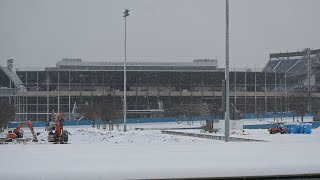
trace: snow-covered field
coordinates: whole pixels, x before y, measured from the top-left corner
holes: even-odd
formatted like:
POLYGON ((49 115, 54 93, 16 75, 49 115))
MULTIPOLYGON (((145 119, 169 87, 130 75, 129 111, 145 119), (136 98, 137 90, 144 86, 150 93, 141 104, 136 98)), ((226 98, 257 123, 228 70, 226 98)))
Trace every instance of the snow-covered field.
MULTIPOLYGON (((314 129, 311 135, 299 134, 271 135, 265 130, 247 130, 243 132, 238 129, 243 124, 262 123, 273 121, 273 119, 264 121, 244 120, 233 124, 232 136, 265 140, 269 142, 228 142, 180 136, 161 134, 161 130, 134 130, 134 128, 142 128, 199 127, 200 123, 195 121, 193 125, 170 123, 136 124, 129 124, 127 132, 115 130, 111 131, 84 126, 80 127, 64 127, 70 132, 69 139, 69 144, 50 144, 46 142, 47 132, 42 128, 35 128, 35 132, 40 132, 38 143, 0 145, 0 179, 68 179, 140 179, 163 178, 208 177, 242 176, 265 175, 320 173, 320 159, 318 155, 320 148, 320 129, 314 129)), ((200 129, 194 130, 174 130, 179 131, 200 133, 200 129)), ((223 124, 214 124, 219 129, 223 130, 223 124)), ((25 128, 25 138, 31 135, 25 128)))

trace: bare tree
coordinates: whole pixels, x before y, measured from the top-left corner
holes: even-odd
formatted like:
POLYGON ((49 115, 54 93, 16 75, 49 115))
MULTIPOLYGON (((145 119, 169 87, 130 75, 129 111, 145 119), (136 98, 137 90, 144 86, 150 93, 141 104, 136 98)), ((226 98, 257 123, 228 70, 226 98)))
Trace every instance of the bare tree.
POLYGON ((105 124, 109 124, 109 129, 113 131, 113 124, 114 124, 118 121, 121 116, 121 101, 120 103, 114 100, 115 99, 111 96, 104 96, 100 97, 96 97, 92 98, 90 103, 86 106, 83 108, 83 112, 82 113, 86 118, 91 119, 95 122, 95 121, 100 120, 105 124))
POLYGON ((208 118, 210 112, 209 109, 208 105, 200 100, 198 100, 195 104, 191 104, 189 107, 188 112, 189 112, 189 116, 192 118, 198 116, 198 117, 200 116, 206 119, 207 119, 207 116, 208 118))
POLYGON ((177 117, 177 123, 181 123, 181 119, 184 115, 185 117, 185 110, 186 112, 185 108, 184 110, 185 106, 180 104, 176 104, 174 105, 173 105, 169 111, 169 116, 176 117, 177 117))
MULTIPOLYGON (((191 123, 193 123, 193 118, 197 116, 202 116, 206 118, 211 113, 210 110, 213 107, 209 107, 209 105, 199 100, 200 101, 195 102, 195 104, 176 104, 170 107, 167 112, 167 116, 177 117, 178 124, 179 123, 181 123, 181 119, 184 117, 191 118, 191 123)), ((189 120, 187 122, 189 125, 189 120)))
POLYGON ((312 107, 311 108, 312 112, 314 112, 316 114, 320 112, 320 98, 316 97, 312 97, 311 99, 311 103, 312 107))
POLYGON ((102 102, 101 105, 105 108, 102 108, 101 117, 102 121, 106 124, 109 123, 109 129, 112 130, 113 130, 113 125, 117 123, 121 116, 122 112, 122 103, 120 102, 114 101, 114 99, 109 96, 102 98, 102 102))
POLYGON ((4 103, 0 104, 0 129, 2 130, 7 126, 8 122, 9 122, 14 119, 16 112, 16 108, 12 105, 4 103))
POLYGON ((99 113, 98 104, 94 101, 96 100, 92 99, 91 100, 88 105, 87 105, 82 108, 82 112, 81 113, 84 117, 88 119, 93 120, 93 127, 95 126, 96 122, 99 117, 99 113))
POLYGON ((308 94, 305 92, 294 92, 289 95, 288 101, 290 109, 297 113, 297 115, 301 115, 301 121, 303 121, 304 114, 305 115, 308 111, 308 94))

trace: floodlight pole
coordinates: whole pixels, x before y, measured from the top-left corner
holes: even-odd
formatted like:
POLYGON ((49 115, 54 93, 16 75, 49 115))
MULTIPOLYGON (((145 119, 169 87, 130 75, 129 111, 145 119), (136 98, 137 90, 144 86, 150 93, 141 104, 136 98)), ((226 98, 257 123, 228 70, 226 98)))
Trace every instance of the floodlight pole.
POLYGON ((129 11, 127 8, 124 12, 124 16, 123 16, 125 20, 125 39, 124 46, 125 44, 124 51, 124 57, 125 55, 124 60, 124 95, 123 108, 124 124, 124 132, 126 132, 126 123, 127 119, 126 110, 127 109, 126 104, 127 103, 126 100, 126 19, 128 15, 129 17, 129 11))
POLYGON ((229 135, 230 127, 229 118, 230 112, 229 114, 230 109, 229 102, 229 2, 230 1, 226 0, 226 60, 225 77, 226 81, 225 96, 226 97, 225 100, 226 101, 225 106, 225 142, 229 142, 229 135))
POLYGON ((310 48, 308 48, 306 49, 307 53, 307 74, 308 72, 307 76, 308 80, 307 82, 308 88, 308 96, 307 94, 308 102, 308 112, 311 112, 311 80, 310 82, 311 78, 311 59, 310 55, 311 57, 311 52, 310 48))

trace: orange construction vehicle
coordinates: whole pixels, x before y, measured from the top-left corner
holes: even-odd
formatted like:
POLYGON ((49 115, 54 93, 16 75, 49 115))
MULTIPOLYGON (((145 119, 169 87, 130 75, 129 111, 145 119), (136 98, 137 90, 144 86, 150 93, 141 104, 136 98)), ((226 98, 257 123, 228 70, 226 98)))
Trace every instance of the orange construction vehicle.
POLYGON ((272 134, 278 134, 276 133, 286 134, 286 130, 284 126, 283 127, 283 123, 275 123, 273 127, 269 128, 268 129, 269 133, 272 134))
POLYGON ((22 128, 26 126, 28 126, 33 136, 33 142, 38 142, 37 137, 34 131, 31 121, 27 121, 26 123, 21 124, 18 126, 17 126, 15 130, 11 131, 9 131, 7 135, 7 139, 10 140, 19 138, 23 138, 23 133, 22 128))
POLYGON ((64 119, 62 113, 60 112, 59 116, 56 123, 51 123, 51 124, 55 124, 55 126, 53 125, 53 126, 51 125, 49 130, 48 137, 48 142, 52 142, 58 144, 56 143, 65 144, 68 142, 68 131, 63 129, 63 125, 64 119))

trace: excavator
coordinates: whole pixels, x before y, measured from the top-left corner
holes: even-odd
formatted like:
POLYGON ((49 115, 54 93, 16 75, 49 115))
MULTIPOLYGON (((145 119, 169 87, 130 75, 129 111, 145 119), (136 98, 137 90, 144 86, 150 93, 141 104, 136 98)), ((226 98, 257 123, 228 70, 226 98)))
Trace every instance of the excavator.
POLYGON ((286 134, 286 129, 283 125, 282 123, 275 123, 273 127, 269 128, 268 129, 269 133, 272 134, 278 134, 276 133, 286 134))
POLYGON ((51 142, 56 144, 60 143, 61 144, 66 144, 68 141, 68 131, 63 129, 63 125, 64 119, 62 113, 60 112, 59 116, 56 122, 51 121, 51 123, 49 123, 49 129, 48 138, 48 142, 51 142))
POLYGON ((21 124, 14 129, 13 131, 9 131, 7 135, 7 137, 8 141, 12 141, 14 139, 23 138, 23 133, 22 128, 26 126, 28 126, 33 136, 33 140, 31 141, 36 142, 38 142, 37 136, 34 131, 31 121, 27 121, 26 123, 21 124))

